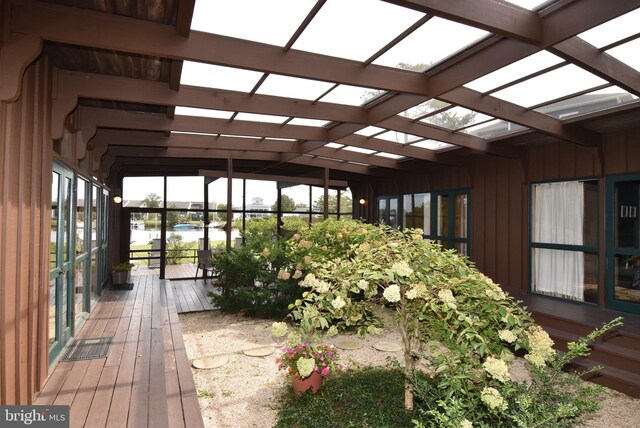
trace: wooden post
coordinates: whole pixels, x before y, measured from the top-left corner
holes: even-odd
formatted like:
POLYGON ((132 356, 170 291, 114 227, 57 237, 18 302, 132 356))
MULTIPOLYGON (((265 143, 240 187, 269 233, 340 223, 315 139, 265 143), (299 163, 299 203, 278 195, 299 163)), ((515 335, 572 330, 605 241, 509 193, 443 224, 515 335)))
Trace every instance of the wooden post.
POLYGON ((329 168, 325 168, 324 171, 324 178, 323 182, 324 188, 324 197, 323 218, 327 219, 329 215, 329 168))
POLYGON ((233 161, 231 157, 227 161, 228 166, 227 171, 227 220, 225 228, 226 230, 226 247, 227 249, 231 248, 231 243, 232 217, 233 216, 232 209, 232 193, 233 165, 233 161))

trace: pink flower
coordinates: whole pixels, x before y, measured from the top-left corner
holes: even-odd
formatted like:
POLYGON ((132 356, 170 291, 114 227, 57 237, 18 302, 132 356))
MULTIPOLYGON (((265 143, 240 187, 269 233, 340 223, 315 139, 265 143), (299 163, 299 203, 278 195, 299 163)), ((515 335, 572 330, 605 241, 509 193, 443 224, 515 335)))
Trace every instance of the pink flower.
POLYGON ((329 370, 328 368, 324 368, 323 370, 322 368, 321 374, 325 376, 328 374, 329 370))

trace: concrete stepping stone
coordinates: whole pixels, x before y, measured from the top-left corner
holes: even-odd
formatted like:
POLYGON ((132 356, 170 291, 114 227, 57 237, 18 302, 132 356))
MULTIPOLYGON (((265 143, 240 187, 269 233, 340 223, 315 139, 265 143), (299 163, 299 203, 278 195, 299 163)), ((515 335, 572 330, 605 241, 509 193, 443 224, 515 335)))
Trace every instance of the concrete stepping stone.
POLYGON ((364 341, 360 339, 353 338, 347 337, 343 337, 335 340, 334 344, 337 348, 345 350, 353 350, 360 349, 364 345, 364 341))
POLYGON ((276 349, 275 347, 270 345, 265 345, 267 346, 262 346, 244 349, 242 352, 245 355, 253 357, 263 357, 268 356, 274 353, 276 349))
POLYGON ((228 363, 229 359, 228 355, 211 355, 213 356, 208 356, 196 359, 192 361, 192 367, 199 369, 212 369, 220 367, 228 363))
POLYGON ((384 341, 380 341, 372 344, 373 348, 379 351, 384 352, 398 352, 402 350, 402 346, 399 344, 395 342, 384 341))

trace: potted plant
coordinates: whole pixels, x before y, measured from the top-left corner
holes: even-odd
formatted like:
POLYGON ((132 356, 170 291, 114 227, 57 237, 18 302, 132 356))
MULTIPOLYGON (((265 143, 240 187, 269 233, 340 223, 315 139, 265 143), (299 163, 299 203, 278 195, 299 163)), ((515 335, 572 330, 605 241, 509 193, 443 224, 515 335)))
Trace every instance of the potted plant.
MULTIPOLYGON (((309 389, 314 395, 321 386, 325 377, 331 373, 337 367, 342 368, 342 365, 338 363, 339 357, 338 351, 334 346, 323 343, 304 342, 296 344, 291 337, 301 337, 295 332, 289 335, 289 344, 283 348, 281 356, 276 359, 279 370, 284 370, 286 376, 291 378, 293 390, 296 396, 309 389)), ((283 331, 282 323, 274 323, 272 329, 274 336, 278 336, 277 331, 283 331)))
POLYGON ((112 285, 126 285, 129 289, 133 289, 133 283, 131 279, 131 271, 134 266, 134 264, 128 262, 124 262, 113 265, 112 270, 112 285))

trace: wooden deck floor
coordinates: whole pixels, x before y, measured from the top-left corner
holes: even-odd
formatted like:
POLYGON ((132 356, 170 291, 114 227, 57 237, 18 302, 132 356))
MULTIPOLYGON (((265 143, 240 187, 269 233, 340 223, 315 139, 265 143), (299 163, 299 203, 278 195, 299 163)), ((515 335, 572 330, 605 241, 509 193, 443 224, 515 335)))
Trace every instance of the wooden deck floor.
POLYGON ((114 336, 108 358, 66 362, 60 362, 55 366, 35 403, 45 405, 70 405, 70 427, 122 427, 143 428, 203 427, 203 422, 191 369, 184 345, 180 323, 177 315, 174 292, 170 281, 159 280, 158 276, 135 276, 133 290, 113 290, 105 293, 79 332, 76 338, 91 338, 114 336))
POLYGON ((192 280, 175 280, 170 282, 174 292, 176 309, 178 313, 182 313, 195 312, 216 309, 211 303, 211 298, 206 294, 211 291, 216 292, 209 278, 206 282, 202 279, 192 280))

